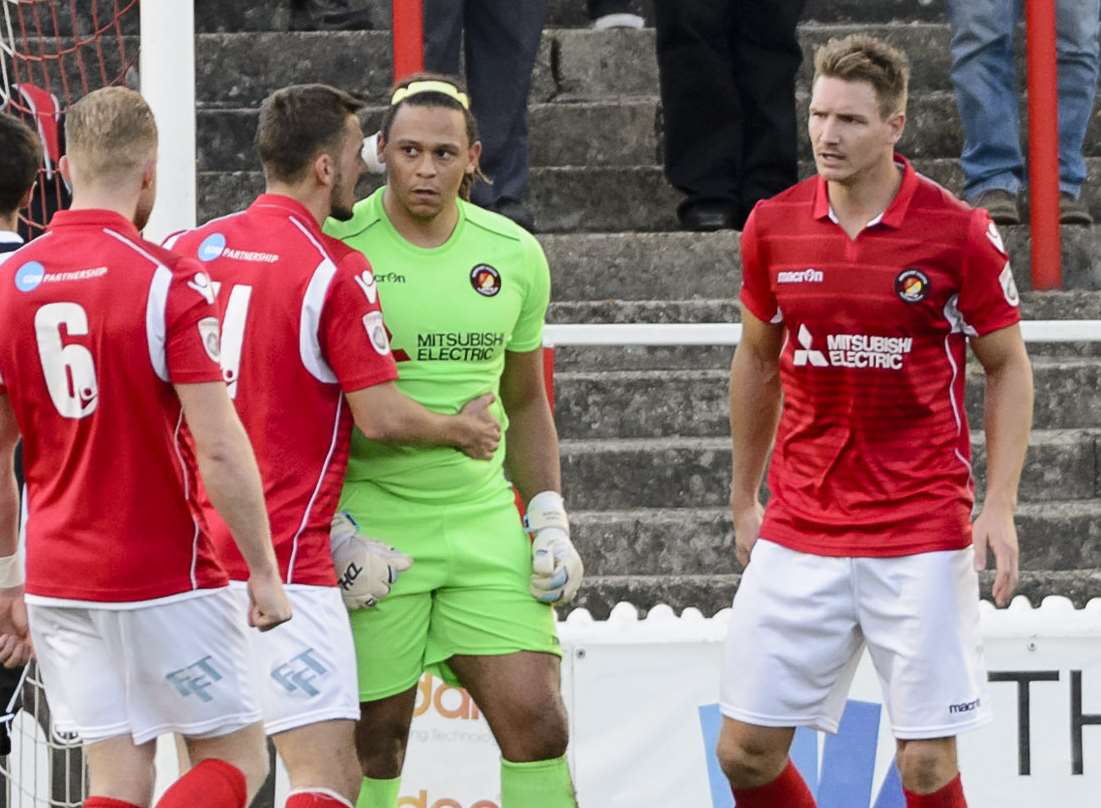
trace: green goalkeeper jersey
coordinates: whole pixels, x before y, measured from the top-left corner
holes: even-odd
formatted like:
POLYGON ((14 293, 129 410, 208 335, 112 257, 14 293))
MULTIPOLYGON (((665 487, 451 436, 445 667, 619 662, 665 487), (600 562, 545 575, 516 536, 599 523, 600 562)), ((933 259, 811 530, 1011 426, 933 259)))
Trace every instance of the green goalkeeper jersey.
MULTIPOLYGON (((400 236, 387 216, 383 203, 384 187, 355 205, 353 218, 345 222, 327 221, 325 231, 365 254, 372 266, 399 373, 398 386, 404 393, 435 413, 454 414, 468 401, 489 391, 498 396, 491 408, 505 433, 509 422, 498 397, 506 351, 527 352, 540 348, 550 289, 549 269, 542 248, 532 235, 504 217, 460 200, 458 223, 447 242, 434 249, 419 248, 400 236)), ((353 434, 346 485, 365 480, 413 501, 458 502, 494 495, 507 485, 502 471, 505 453, 504 438, 491 461, 472 460, 455 448, 402 445, 368 440, 357 429, 353 434)))

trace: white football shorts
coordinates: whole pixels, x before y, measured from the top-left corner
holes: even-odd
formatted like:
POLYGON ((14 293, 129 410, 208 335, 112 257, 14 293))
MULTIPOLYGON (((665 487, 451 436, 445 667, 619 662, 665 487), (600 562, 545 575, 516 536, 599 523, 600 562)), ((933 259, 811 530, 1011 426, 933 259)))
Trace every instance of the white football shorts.
MULTIPOLYGON (((255 691, 260 702, 266 732, 271 735, 322 721, 359 718, 358 684, 355 652, 349 618, 338 587, 292 585, 285 586, 293 611, 292 620, 264 633, 249 631, 250 661, 255 691)), ((231 588, 240 605, 239 612, 247 616, 248 595, 244 582, 231 582, 231 588)))
POLYGON ((248 644, 238 601, 226 587, 181 599, 130 608, 93 608, 28 604, 31 634, 54 723, 59 732, 77 734, 86 744, 129 733, 137 745, 169 732, 191 737, 218 737, 260 721, 259 705, 253 695, 247 658, 248 644))
POLYGON ((836 733, 855 672, 866 645, 880 681, 895 738, 913 740, 953 736, 991 721, 979 621, 979 595, 973 548, 896 557, 830 557, 801 553, 764 539, 757 541, 734 601, 728 630, 720 689, 721 713, 737 721, 766 727, 809 727, 836 733))

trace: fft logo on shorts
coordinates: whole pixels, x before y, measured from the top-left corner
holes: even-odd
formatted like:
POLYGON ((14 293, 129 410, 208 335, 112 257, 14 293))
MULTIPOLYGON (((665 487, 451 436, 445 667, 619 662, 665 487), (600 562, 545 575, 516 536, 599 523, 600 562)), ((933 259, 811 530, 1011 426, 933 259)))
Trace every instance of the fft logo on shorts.
POLYGON ((194 695, 204 702, 210 702, 214 698, 206 691, 223 678, 214 664, 213 657, 209 655, 187 666, 167 673, 165 678, 175 686, 179 694, 185 698, 194 695))
POLYGON ((329 673, 329 669, 318 656, 316 650, 311 647, 273 669, 270 676, 290 694, 300 694, 310 698, 317 695, 322 691, 314 684, 317 679, 329 673))

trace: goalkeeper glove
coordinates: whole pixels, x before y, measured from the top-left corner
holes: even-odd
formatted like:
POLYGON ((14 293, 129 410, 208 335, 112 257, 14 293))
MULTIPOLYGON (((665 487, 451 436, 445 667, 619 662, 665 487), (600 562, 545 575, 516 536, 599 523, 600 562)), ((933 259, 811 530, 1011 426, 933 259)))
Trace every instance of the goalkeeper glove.
POLYGON ((398 580, 399 574, 412 566, 413 560, 393 547, 360 535, 357 524, 351 516, 344 512, 337 512, 333 518, 330 535, 333 562, 345 605, 349 610, 374 606, 389 593, 393 584, 398 580))
POLYGON ((583 578, 583 563, 569 537, 569 524, 562 497, 555 491, 545 491, 533 497, 528 505, 525 518, 525 528, 533 535, 532 554, 532 573, 529 589, 534 598, 546 603, 569 603, 575 596, 583 578))

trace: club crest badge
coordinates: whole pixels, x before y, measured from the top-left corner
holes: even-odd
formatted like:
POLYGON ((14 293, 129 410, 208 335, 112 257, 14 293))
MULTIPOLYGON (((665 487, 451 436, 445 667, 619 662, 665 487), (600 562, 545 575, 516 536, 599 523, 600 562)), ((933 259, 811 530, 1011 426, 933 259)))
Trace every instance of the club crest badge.
POLYGON ((917 303, 925 300, 929 293, 930 283, 928 276, 918 269, 905 269, 895 278, 895 290, 901 300, 908 303, 917 303))
POLYGON ((471 285, 478 294, 485 297, 492 297, 497 295, 501 288, 501 276, 495 268, 487 264, 478 264, 471 270, 470 277, 471 285))

